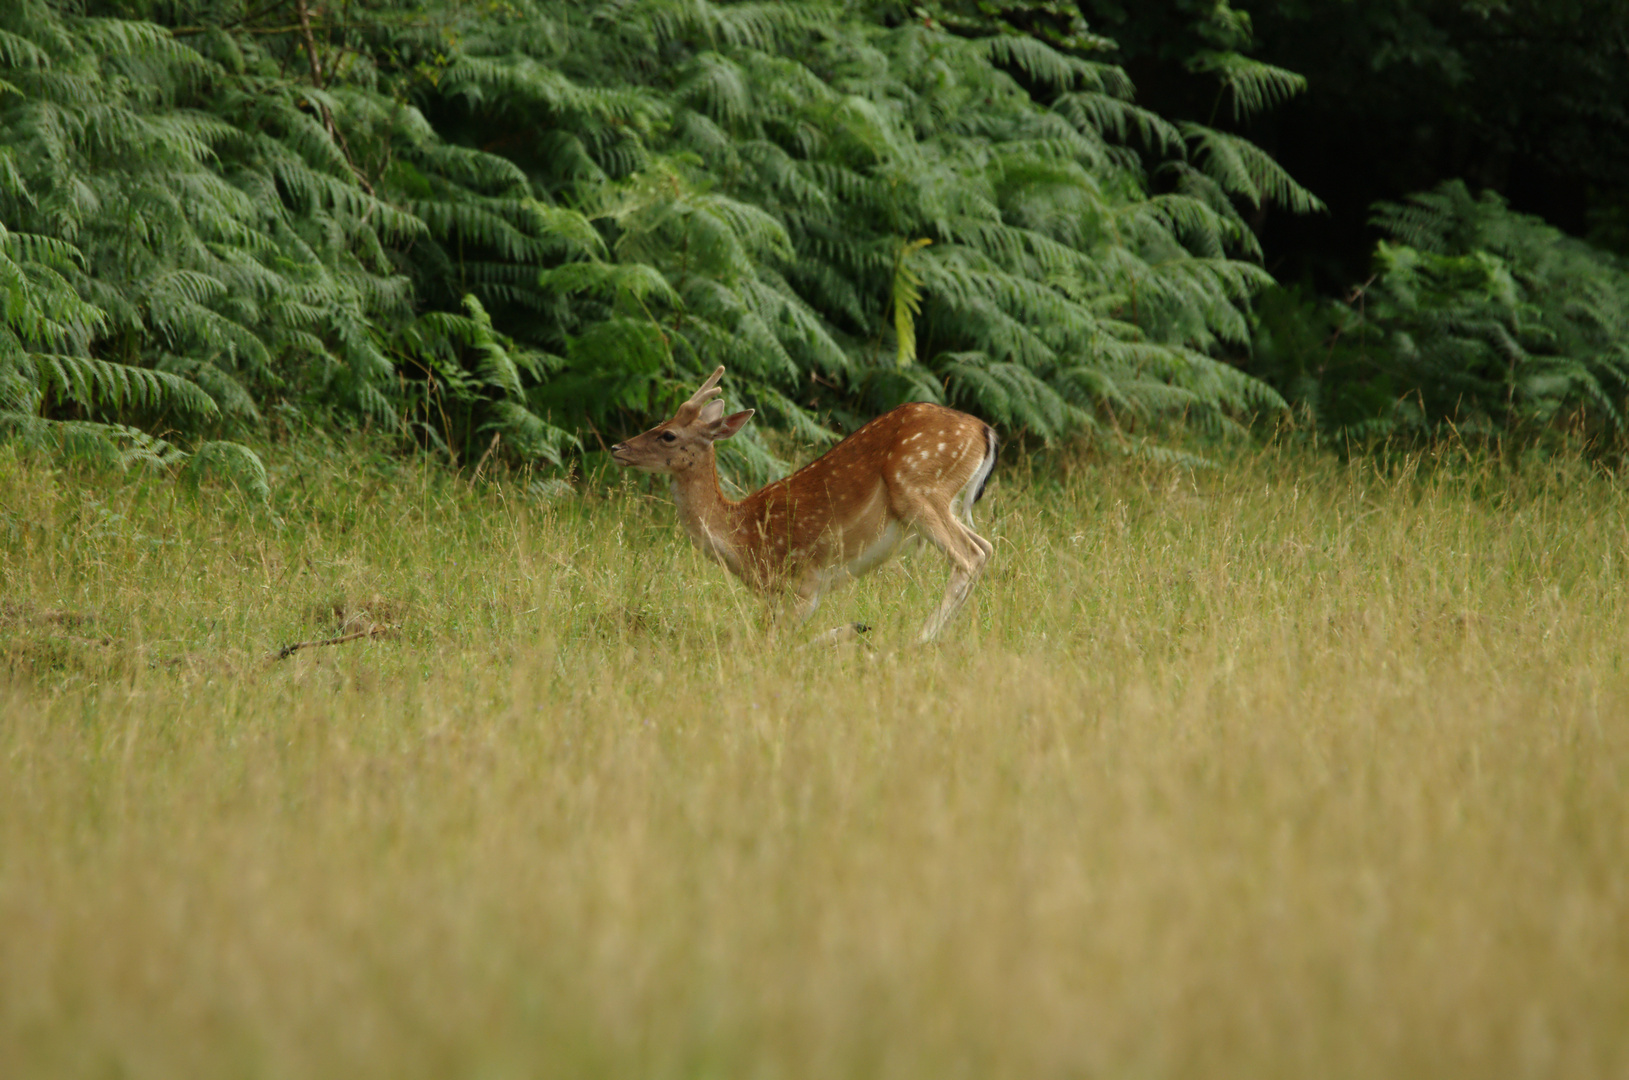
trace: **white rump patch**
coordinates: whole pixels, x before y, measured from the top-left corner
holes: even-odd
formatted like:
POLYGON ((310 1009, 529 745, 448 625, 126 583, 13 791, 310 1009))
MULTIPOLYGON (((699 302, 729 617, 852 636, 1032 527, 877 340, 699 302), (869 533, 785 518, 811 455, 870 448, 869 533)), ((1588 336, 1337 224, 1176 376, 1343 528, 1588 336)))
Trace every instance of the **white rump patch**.
POLYGON ((986 445, 983 459, 975 473, 959 495, 960 506, 957 512, 970 529, 973 525, 972 512, 976 496, 992 471, 997 457, 995 447, 986 435, 986 445))

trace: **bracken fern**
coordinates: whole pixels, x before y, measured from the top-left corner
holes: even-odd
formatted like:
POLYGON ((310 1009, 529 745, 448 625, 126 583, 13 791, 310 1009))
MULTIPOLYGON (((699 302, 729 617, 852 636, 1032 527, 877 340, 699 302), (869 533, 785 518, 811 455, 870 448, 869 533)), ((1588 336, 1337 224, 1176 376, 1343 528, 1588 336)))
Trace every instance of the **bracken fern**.
MULTIPOLYGON (((1248 303, 1268 278, 1238 206, 1273 201, 1304 211, 1318 203, 1249 142, 1205 127, 1173 125, 1136 105, 1126 73, 1093 57, 1102 40, 1076 34, 1057 47, 1032 36, 961 29, 880 5, 636 0, 591 4, 522 0, 497 6, 382 0, 334 11, 296 0, 293 12, 230 0, 77 7, 27 0, 0 16, 0 180, 8 334, 0 387, 14 419, 130 422, 204 435, 248 428, 272 400, 350 411, 463 460, 495 451, 558 464, 591 433, 624 429, 668 408, 702 370, 729 365, 733 391, 807 444, 902 400, 943 400, 1044 440, 1130 418, 1187 413, 1216 428, 1281 400, 1222 359, 1249 349, 1248 303), (1151 197, 1147 161, 1170 175, 1151 197)), ((1213 65, 1239 112, 1270 106, 1301 86, 1292 75, 1222 58, 1213 65)), ((757 434, 732 446, 733 465, 760 479, 780 467, 757 434)))

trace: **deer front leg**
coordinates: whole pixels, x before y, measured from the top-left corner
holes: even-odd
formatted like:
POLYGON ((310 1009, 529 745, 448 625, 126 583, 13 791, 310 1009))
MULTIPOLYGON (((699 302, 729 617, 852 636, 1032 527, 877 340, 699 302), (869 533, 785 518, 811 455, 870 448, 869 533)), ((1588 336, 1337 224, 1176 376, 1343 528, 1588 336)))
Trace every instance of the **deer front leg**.
MULTIPOLYGON (((822 597, 835 576, 841 576, 841 570, 808 573, 787 592, 787 606, 793 611, 797 626, 805 625, 819 606, 822 597)), ((844 624, 817 634, 808 642, 808 646, 823 645, 833 645, 854 640, 869 632, 870 627, 857 622, 844 624)))
POLYGON ((821 599, 820 591, 803 582, 791 583, 767 583, 758 587, 757 591, 767 607, 769 633, 772 638, 802 628, 818 607, 821 599))

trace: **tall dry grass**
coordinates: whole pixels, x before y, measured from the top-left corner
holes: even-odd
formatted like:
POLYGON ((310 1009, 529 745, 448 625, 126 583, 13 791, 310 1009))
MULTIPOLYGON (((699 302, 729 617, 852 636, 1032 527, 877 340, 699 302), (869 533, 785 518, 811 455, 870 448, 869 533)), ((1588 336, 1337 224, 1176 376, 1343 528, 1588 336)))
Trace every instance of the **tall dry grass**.
POLYGON ((1125 465, 1000 474, 981 510, 998 556, 946 645, 906 647, 946 577, 936 556, 891 566, 829 602, 818 619, 870 621, 877 649, 809 650, 763 635, 754 601, 683 545, 662 502, 634 491, 545 502, 512 485, 469 487, 437 474, 298 447, 280 453, 272 512, 157 485, 69 477, 0 449, 0 1067, 7 1077, 834 1077, 1589 1077, 1629 1073, 1629 690, 1623 485, 1572 464, 1501 475, 1490 467, 1416 462, 1389 472, 1268 451, 1207 475, 1125 465), (400 625, 397 634, 267 660, 274 645, 337 633, 346 620, 400 625))

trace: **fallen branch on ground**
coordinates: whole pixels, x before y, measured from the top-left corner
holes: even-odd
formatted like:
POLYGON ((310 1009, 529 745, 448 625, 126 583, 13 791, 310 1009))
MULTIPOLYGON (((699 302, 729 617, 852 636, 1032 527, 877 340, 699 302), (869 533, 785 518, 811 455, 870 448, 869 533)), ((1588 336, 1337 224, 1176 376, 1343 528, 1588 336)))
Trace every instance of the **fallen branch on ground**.
POLYGON ((285 659, 301 649, 337 645, 365 638, 386 636, 396 628, 381 624, 376 624, 359 631, 328 639, 297 642, 284 646, 270 658, 275 661, 285 659))

